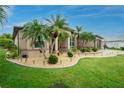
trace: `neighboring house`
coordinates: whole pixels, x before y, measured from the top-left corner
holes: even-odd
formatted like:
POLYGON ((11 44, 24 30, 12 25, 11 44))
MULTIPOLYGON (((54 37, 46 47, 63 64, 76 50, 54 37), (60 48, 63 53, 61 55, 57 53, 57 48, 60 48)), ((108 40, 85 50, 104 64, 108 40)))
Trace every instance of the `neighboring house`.
MULTIPOLYGON (((41 54, 39 50, 38 44, 37 42, 33 43, 33 46, 31 43, 31 39, 24 39, 22 38, 23 34, 22 30, 21 32, 22 27, 16 27, 15 25, 13 33, 13 39, 18 48, 21 50, 21 53, 19 54, 24 55, 24 54, 30 56, 30 57, 34 57, 41 56, 41 54)), ((58 40, 58 38, 56 38, 55 46, 54 47, 54 51, 57 52, 59 51, 57 50, 62 51, 67 51, 71 49, 73 47, 77 47, 77 45, 82 45, 80 44, 76 44, 78 43, 77 40, 77 33, 75 32, 73 31, 75 30, 69 29, 69 31, 66 31, 69 35, 68 39, 63 42, 60 43, 58 40)), ((87 46, 87 45, 84 47, 91 47, 102 48, 102 40, 103 38, 97 35, 96 36, 96 40, 95 44, 94 42, 91 42, 91 44, 87 46)), ((49 43, 47 40, 44 46, 46 50, 46 54, 49 54, 49 43)), ((78 46, 81 47, 83 46, 78 46)))

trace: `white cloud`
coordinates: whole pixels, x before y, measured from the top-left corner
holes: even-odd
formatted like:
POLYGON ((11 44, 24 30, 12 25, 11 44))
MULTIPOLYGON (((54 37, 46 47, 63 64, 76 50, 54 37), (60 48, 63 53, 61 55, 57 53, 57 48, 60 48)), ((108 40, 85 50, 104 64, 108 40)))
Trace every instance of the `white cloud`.
POLYGON ((82 17, 102 17, 107 16, 105 17, 110 16, 117 16, 124 19, 124 6, 93 6, 95 7, 91 6, 93 7, 88 8, 90 7, 85 7, 78 10, 76 11, 81 11, 81 14, 77 14, 77 15, 71 17, 71 18, 75 18, 79 16, 82 17), (95 13, 96 12, 91 12, 90 14, 90 11, 96 10, 99 9, 99 11, 95 13), (86 12, 87 10, 87 14, 86 12))
POLYGON ((88 16, 86 17, 90 16, 88 17, 93 16, 98 16, 102 14, 100 13, 96 13, 92 14, 82 14, 77 16, 88 16))
POLYGON ((29 21, 25 21, 23 22, 15 23, 14 26, 22 26, 29 21))

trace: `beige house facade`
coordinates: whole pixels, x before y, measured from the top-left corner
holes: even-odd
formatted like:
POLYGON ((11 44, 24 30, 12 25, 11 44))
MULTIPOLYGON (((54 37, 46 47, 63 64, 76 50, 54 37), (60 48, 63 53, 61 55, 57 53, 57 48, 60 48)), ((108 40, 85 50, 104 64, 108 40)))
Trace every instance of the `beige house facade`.
MULTIPOLYGON (((23 37, 23 33, 21 29, 23 28, 21 27, 14 27, 13 35, 13 39, 16 45, 20 50, 20 53, 18 54, 23 55, 28 55, 30 57, 35 57, 42 56, 41 53, 42 55, 41 51, 38 50, 41 49, 37 46, 37 42, 35 45, 35 43, 33 44, 31 43, 31 39, 24 39, 23 37)), ((74 47, 77 47, 75 48, 80 47, 80 48, 83 47, 89 47, 102 48, 103 44, 102 46, 102 42, 103 38, 99 36, 96 35, 96 42, 90 42, 90 44, 89 45, 81 46, 82 43, 81 42, 77 42, 77 33, 76 33, 73 31, 66 31, 69 35, 69 37, 63 42, 59 42, 58 38, 57 37, 55 41, 54 52, 63 51, 67 51, 74 47), (81 44, 78 44, 79 43, 81 44)), ((45 53, 48 54, 49 54, 50 50, 50 49, 49 45, 50 46, 48 41, 46 41, 45 44, 45 53)))

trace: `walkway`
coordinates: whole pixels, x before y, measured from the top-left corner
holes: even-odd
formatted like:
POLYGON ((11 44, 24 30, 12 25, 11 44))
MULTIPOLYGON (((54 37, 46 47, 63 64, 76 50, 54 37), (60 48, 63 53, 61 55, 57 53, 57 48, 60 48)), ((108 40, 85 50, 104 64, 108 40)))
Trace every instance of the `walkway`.
POLYGON ((108 57, 117 56, 119 54, 124 54, 124 51, 112 50, 101 50, 101 51, 94 53, 95 52, 85 53, 81 53, 75 54, 73 58, 70 58, 66 55, 68 54, 63 54, 60 56, 59 57, 59 62, 56 64, 48 64, 46 59, 45 61, 44 59, 39 57, 37 58, 29 58, 26 62, 24 58, 22 61, 19 59, 6 59, 9 61, 13 63, 14 63, 25 66, 29 67, 44 68, 60 68, 69 67, 74 65, 78 63, 78 61, 80 58, 93 57, 108 57))

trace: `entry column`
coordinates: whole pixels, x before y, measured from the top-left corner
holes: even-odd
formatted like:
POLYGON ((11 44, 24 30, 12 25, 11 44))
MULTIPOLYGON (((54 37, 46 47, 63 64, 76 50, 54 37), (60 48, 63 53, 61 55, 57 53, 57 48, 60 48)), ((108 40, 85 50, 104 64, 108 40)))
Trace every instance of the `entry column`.
POLYGON ((68 37, 68 50, 70 50, 70 37, 68 37))
POLYGON ((55 51, 58 52, 58 36, 55 40, 55 51))

